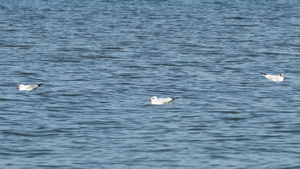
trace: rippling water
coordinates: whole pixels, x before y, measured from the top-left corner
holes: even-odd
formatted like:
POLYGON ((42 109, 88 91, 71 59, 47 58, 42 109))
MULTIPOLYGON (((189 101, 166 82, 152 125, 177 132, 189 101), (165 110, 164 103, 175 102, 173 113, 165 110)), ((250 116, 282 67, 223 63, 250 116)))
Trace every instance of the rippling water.
POLYGON ((22 0, 18 1, 0 1, 0 49, 1 53, 0 64, 1 75, 0 118, 0 148, 1 168, 144 168, 300 168, 300 114, 299 63, 300 41, 300 13, 298 1, 277 0, 273 1, 218 1, 164 0, 139 0, 117 1, 103 0, 81 1, 77 0, 67 1, 57 0, 51 1, 22 0), (158 106, 150 105, 149 99, 153 96, 164 97, 180 97, 171 104, 158 106), (261 76, 260 72, 274 74, 286 72, 286 80, 282 83, 274 83, 261 76), (38 90, 27 92, 20 92, 15 88, 22 83, 45 83, 38 90))

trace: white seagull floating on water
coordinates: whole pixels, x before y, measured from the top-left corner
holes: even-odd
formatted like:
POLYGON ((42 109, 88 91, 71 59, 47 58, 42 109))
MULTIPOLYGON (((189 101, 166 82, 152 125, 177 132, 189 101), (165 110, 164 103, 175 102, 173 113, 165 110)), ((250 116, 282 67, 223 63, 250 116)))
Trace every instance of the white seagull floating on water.
POLYGON ((18 85, 20 86, 16 89, 19 89, 21 91, 31 91, 36 89, 42 85, 44 84, 42 82, 41 84, 27 85, 22 85, 24 84, 18 85))
POLYGON ((158 98, 155 96, 154 96, 148 101, 151 101, 151 104, 161 105, 164 104, 168 104, 174 100, 178 98, 179 97, 171 98, 158 98))
POLYGON ((262 73, 260 74, 262 75, 271 81, 279 82, 283 82, 284 80, 284 75, 287 73, 281 73, 278 75, 273 75, 262 73))

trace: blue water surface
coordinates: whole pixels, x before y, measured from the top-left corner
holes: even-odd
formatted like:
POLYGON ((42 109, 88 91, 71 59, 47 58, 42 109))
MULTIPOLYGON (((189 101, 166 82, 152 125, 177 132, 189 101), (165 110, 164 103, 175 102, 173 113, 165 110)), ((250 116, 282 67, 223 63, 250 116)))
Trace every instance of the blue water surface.
POLYGON ((272 1, 214 0, 195 1, 191 0, 93 0, 89 1, 75 0, 35 0, 5 1, 0 2, 0 78, 1 82, 0 109, 0 168, 18 169, 51 168, 73 169, 100 168, 116 169, 133 168, 139 169, 143 168, 252 168, 293 169, 300 168, 300 87, 299 55, 300 49, 300 7, 298 1, 276 0, 272 1), (153 96, 162 97, 180 97, 169 105, 151 105, 148 100, 153 96), (286 73, 285 81, 281 83, 272 82, 260 75, 261 72, 273 74, 286 73), (35 91, 17 91, 18 84, 45 83, 35 91))

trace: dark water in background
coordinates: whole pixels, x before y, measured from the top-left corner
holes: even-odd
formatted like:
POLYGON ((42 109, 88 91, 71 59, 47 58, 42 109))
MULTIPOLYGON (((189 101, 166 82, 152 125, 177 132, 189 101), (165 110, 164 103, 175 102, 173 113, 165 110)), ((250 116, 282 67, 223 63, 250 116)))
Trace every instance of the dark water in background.
POLYGON ((299 60, 300 46, 300 7, 298 1, 277 0, 273 1, 205 1, 197 2, 190 0, 136 0, 120 1, 106 0, 82 1, 76 0, 64 1, 12 0, 0 2, 0 68, 1 72, 0 121, 0 168, 143 168, 300 168, 300 96, 299 60), (147 101, 154 95, 160 97, 181 97, 170 105, 154 106, 147 101), (260 76, 260 72, 275 74, 286 72, 286 80, 282 83, 273 83, 260 76), (20 92, 16 88, 19 84, 41 83, 45 85, 33 92, 20 92))

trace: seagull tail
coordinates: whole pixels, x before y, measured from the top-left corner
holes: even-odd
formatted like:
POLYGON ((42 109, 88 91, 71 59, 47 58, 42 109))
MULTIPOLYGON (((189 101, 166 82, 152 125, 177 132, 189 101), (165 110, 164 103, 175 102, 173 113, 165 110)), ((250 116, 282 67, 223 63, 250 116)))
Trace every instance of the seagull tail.
POLYGON ((268 74, 263 73, 259 73, 264 76, 268 74))
POLYGON ((174 97, 176 98, 172 98, 172 100, 178 99, 180 97, 174 97))
POLYGON ((38 84, 38 87, 42 86, 44 83, 40 83, 42 84, 38 84))

